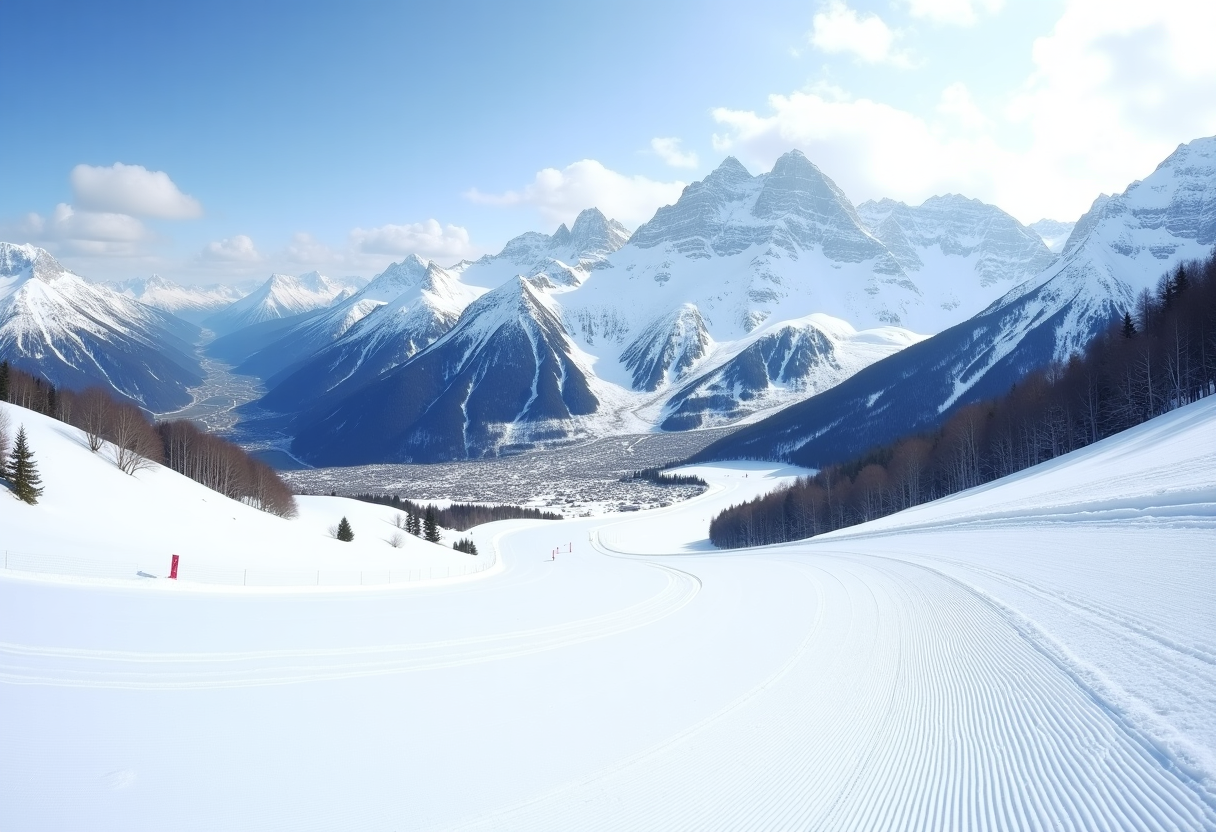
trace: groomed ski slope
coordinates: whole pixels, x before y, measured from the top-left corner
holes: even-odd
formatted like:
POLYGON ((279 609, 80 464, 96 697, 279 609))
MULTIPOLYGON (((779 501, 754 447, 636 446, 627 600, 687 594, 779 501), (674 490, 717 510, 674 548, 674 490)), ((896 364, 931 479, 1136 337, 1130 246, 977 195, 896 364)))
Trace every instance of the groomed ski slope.
POLYGON ((704 523, 719 507, 764 491, 796 471, 746 464, 700 469, 714 488, 690 503, 622 518, 490 525, 474 532, 480 548, 499 547, 503 569, 479 580, 339 591, 193 588, 187 583, 88 584, 8 576, 0 578, 0 823, 4 829, 456 829, 519 830, 894 829, 1216 829, 1216 407, 1207 400, 1009 480, 811 542, 725 553, 707 550, 704 523), (575 551, 548 559, 565 542, 575 551))

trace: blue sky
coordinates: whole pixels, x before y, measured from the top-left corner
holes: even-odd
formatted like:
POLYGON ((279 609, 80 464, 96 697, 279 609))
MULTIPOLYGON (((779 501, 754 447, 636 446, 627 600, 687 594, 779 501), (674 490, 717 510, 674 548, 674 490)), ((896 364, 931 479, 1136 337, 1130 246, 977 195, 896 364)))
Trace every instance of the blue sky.
POLYGON ((1180 142, 1216 133, 1216 12, 1211 2, 923 0, 781 2, 565 3, 66 3, 7 1, 0 9, 0 102, 9 119, 0 142, 0 238, 44 245, 86 276, 113 279, 160 273, 187 283, 239 280, 280 271, 371 275, 411 250, 444 263, 496 249, 522 230, 550 230, 592 204, 634 227, 731 153, 759 173, 784 151, 799 147, 856 201, 887 196, 915 203, 936 193, 958 192, 996 203, 1027 223, 1044 216, 1074 220, 1100 191, 1116 191, 1146 174, 1180 142))

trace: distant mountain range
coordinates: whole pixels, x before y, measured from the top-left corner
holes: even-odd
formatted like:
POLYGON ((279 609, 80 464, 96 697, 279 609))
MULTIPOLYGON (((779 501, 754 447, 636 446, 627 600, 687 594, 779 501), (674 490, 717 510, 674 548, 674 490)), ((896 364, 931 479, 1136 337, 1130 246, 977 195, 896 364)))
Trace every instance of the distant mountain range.
POLYGON ((226 334, 251 325, 294 316, 328 306, 343 297, 350 295, 367 283, 361 278, 336 279, 324 276, 314 271, 297 277, 275 273, 262 285, 247 295, 226 306, 203 320, 203 325, 217 334, 226 334))
POLYGON ((185 287, 154 273, 151 277, 103 284, 139 302, 171 313, 191 323, 199 324, 206 318, 247 295, 250 289, 236 286, 218 285, 207 287, 185 287))
MULTIPOLYGON (((782 156, 770 172, 754 176, 732 157, 632 233, 594 208, 552 234, 531 232, 511 240, 500 253, 446 267, 411 256, 371 279, 276 275, 243 297, 177 286, 159 277, 73 291, 104 299, 110 329, 144 345, 169 345, 161 359, 143 357, 146 380, 126 394, 140 401, 181 403, 200 366, 190 347, 199 331, 162 310, 194 319, 217 335, 205 351, 264 381, 268 392, 256 404, 293 438, 291 452, 316 465, 459 459, 505 454, 532 445, 616 433, 746 424, 706 454, 786 457, 810 464, 834 461, 902 432, 930 427, 959 405, 1004 390, 1021 374, 1080 347, 1173 262, 1206 254, 1214 239, 1214 138, 1179 147, 1151 176, 1117 196, 1101 196, 1075 225, 1044 220, 1029 228, 994 206, 956 195, 937 196, 915 206, 885 199, 853 206, 833 181, 797 150, 782 156), (151 366, 158 359, 180 366, 175 375, 151 366)), ((35 267, 62 283, 90 287, 37 249, 7 245, 4 308, 35 267)), ((84 301, 64 301, 54 316, 63 343, 97 324, 70 316, 84 301)), ((32 349, 28 336, 0 343, 5 353, 37 364, 60 347, 32 349)), ((91 350, 144 355, 115 336, 97 336, 91 350)), ((8 315, 15 331, 30 331, 28 306, 8 315)), ((83 381, 63 370, 63 384, 83 381)))
POLYGON ((1181 145, 1144 180, 1135 182, 1120 196, 1101 196, 1078 222, 1064 248, 1064 255, 1042 274, 1014 288, 980 314, 860 372, 830 390, 796 404, 767 419, 745 427, 702 451, 699 459, 779 458, 814 467, 840 462, 893 439, 934 427, 959 406, 1003 393, 1029 370, 1066 358, 1122 314, 1133 310, 1137 293, 1154 287, 1161 275, 1178 262, 1208 256, 1216 242, 1216 136, 1181 145))

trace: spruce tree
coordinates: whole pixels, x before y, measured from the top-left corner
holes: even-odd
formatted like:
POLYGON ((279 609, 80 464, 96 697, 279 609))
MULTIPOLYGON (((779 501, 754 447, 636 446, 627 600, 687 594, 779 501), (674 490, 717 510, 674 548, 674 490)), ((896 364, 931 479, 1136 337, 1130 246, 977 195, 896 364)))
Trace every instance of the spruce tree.
POLYGON ((37 503, 37 499, 43 492, 39 473, 22 424, 19 429, 10 457, 7 475, 12 484, 15 495, 20 499, 32 505, 37 503))
POLYGON ((432 543, 440 543, 440 536, 433 506, 427 506, 423 523, 424 531, 424 539, 432 543))
POLYGON ((337 529, 336 538, 341 541, 346 542, 354 541, 354 532, 347 518, 343 515, 337 529))
POLYGON ((1129 311, 1125 311, 1122 326, 1122 336, 1126 339, 1132 339, 1136 334, 1136 328, 1129 311))
POLYGON ((0 401, 9 401, 10 377, 10 363, 6 360, 0 363, 0 401))
POLYGON ((415 537, 421 537, 422 533, 422 527, 421 518, 416 514, 412 513, 408 515, 407 526, 407 531, 415 537))

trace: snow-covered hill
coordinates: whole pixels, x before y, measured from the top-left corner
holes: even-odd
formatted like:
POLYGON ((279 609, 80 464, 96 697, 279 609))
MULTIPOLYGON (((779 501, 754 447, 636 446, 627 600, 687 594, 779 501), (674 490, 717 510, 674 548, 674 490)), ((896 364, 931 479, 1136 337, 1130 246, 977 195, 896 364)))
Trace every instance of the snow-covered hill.
MULTIPOLYGON (((1216 830, 1216 454, 1216 399, 1210 398, 1003 481, 822 538, 751 550, 714 552, 705 540, 708 517, 806 472, 774 465, 739 463, 691 469, 712 483, 705 495, 666 509, 552 523, 513 521, 473 529, 484 558, 496 548, 504 568, 464 582, 345 588, 204 586, 183 581, 74 579, 0 572, 0 724, 0 818, 12 829, 388 829, 644 831, 655 830, 1173 830, 1216 830)), ((128 538, 147 548, 160 575, 170 546, 184 546, 183 567, 226 553, 194 542, 196 533, 266 564, 346 563, 354 573, 377 548, 395 558, 370 519, 354 518, 356 542, 337 545, 320 529, 350 502, 326 501, 317 521, 246 522, 243 512, 208 510, 203 491, 160 502, 160 477, 109 479, 106 460, 69 461, 68 437, 37 424, 30 440, 48 475, 45 503, 29 508, 0 493, 0 523, 7 529, 40 509, 39 530, 76 539, 80 554, 119 561, 128 538), (97 499, 138 519, 120 527, 89 507, 97 499), (83 482, 76 499, 51 505, 74 478, 83 482)))
POLYGON ((246 296, 248 292, 234 286, 220 284, 206 287, 183 286, 153 273, 149 278, 139 278, 106 284, 111 288, 146 305, 164 310, 192 323, 199 323, 212 314, 246 296))
POLYGON ((0 242, 0 356, 20 368, 73 390, 98 384, 153 411, 162 412, 182 406, 191 400, 187 388, 202 381, 202 373, 192 345, 199 333, 198 328, 166 312, 141 303, 104 286, 90 283, 66 269, 44 249, 0 242))
POLYGON ((274 319, 290 317, 328 306, 340 298, 355 292, 366 283, 360 278, 329 278, 314 271, 297 277, 275 273, 257 289, 205 319, 204 325, 218 334, 223 335, 251 325, 274 319))
POLYGON ((272 515, 221 495, 159 464, 127 476, 113 464, 109 446, 94 454, 81 431, 43 415, 2 402, 12 433, 24 425, 45 489, 36 506, 26 505, 0 490, 0 521, 11 568, 52 573, 99 574, 135 579, 139 570, 164 578, 173 553, 181 556, 182 578, 210 581, 248 572, 258 582, 307 583, 318 571, 330 582, 359 584, 358 572, 393 572, 408 579, 410 571, 452 567, 455 575, 476 562, 467 555, 401 533, 394 524, 396 510, 345 498, 297 497, 299 515, 291 520, 272 515), (356 538, 350 543, 335 540, 328 531, 345 515, 351 524, 356 538), (389 543, 398 535, 400 547, 389 543))
POLYGON ((813 467, 850 458, 878 444, 936 426, 958 406, 1003 393, 1029 370, 1066 358, 1123 313, 1133 309, 1137 292, 1154 287, 1161 274, 1178 262, 1209 255, 1216 240, 1216 138, 1204 138, 1181 146, 1148 177, 1115 197, 1100 197, 1092 210, 1079 220, 1062 257, 1041 275, 1018 286, 975 317, 864 370, 839 386, 748 427, 704 450, 700 458, 787 458, 813 467))

